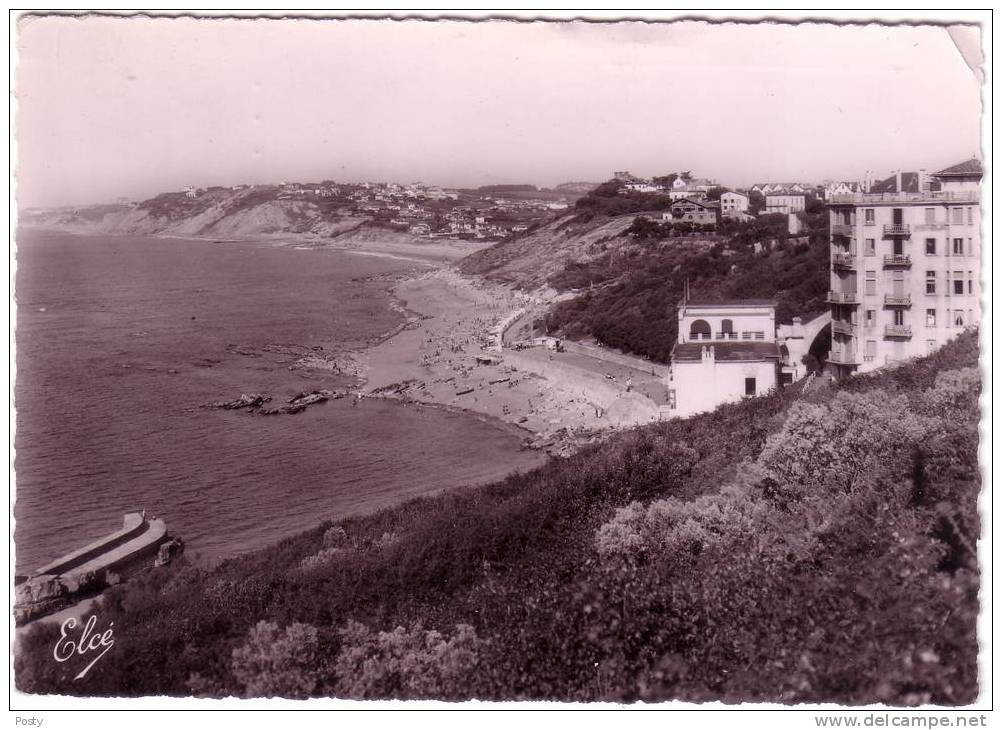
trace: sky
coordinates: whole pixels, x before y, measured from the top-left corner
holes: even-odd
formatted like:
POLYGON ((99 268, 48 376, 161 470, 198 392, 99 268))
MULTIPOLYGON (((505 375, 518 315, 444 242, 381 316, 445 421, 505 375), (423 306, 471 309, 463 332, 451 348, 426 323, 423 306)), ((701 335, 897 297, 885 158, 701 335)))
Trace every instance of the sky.
POLYGON ((453 187, 503 183, 554 184, 609 179, 617 169, 650 176, 686 169, 732 187, 768 181, 859 180, 867 169, 884 178, 896 169, 932 171, 981 154, 981 84, 943 27, 705 23, 589 23, 161 18, 23 17, 18 25, 18 63, 15 80, 18 205, 22 207, 73 205, 144 197, 183 187, 310 180, 423 182, 453 187))

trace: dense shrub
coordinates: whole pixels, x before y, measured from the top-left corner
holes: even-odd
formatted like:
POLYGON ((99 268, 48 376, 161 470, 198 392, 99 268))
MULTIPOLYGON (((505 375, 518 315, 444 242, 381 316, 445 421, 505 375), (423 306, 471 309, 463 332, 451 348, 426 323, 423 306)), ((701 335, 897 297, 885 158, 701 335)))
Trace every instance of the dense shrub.
POLYGON ((316 653, 318 641, 316 628, 300 623, 293 623, 281 631, 275 623, 261 621, 249 632, 246 642, 232 652, 232 674, 242 686, 246 697, 271 697, 275 696, 301 698, 309 697, 317 687, 316 653))
MULTIPOLYGON (((915 500, 915 481, 950 478, 927 467, 966 450, 950 436, 966 432, 973 410, 954 411, 946 418, 918 415, 907 398, 876 389, 861 394, 838 393, 829 403, 793 404, 781 430, 768 438, 760 455, 741 469, 734 485, 690 502, 671 498, 621 507, 596 533, 596 547, 605 564, 601 593, 615 594, 622 604, 614 625, 601 627, 602 642, 621 651, 629 634, 654 637, 647 649, 631 658, 637 685, 619 687, 623 698, 749 699, 877 701, 905 704, 970 702, 976 693, 977 564, 969 512, 976 489, 953 501, 915 500), (915 471, 914 453, 923 449, 922 476, 915 471), (655 604, 660 627, 652 625, 655 604)), ((969 405, 979 386, 976 369, 941 372, 935 387, 913 398, 925 407, 952 399, 969 405)), ((969 459, 962 475, 972 488, 977 481, 977 464, 969 459)))
POLYGON ((389 632, 373 632, 361 623, 353 621, 341 630, 342 650, 335 664, 339 695, 359 699, 391 698, 412 699, 459 699, 469 696, 469 676, 476 668, 482 643, 471 626, 460 623, 450 638, 436 631, 423 630, 420 626, 399 627, 389 632))

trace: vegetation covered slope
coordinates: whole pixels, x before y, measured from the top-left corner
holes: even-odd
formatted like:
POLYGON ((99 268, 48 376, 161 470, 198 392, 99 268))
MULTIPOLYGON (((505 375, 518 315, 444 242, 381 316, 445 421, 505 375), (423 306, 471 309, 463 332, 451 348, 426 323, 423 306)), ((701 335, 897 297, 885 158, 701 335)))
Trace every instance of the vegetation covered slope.
POLYGON ((22 691, 98 695, 238 695, 595 700, 702 700, 918 704, 971 702, 977 693, 978 399, 977 334, 966 334, 937 353, 894 370, 803 393, 799 387, 720 408, 713 413, 636 428, 574 455, 495 484, 418 500, 365 517, 328 524, 208 571, 178 564, 112 590, 100 612, 101 626, 114 621, 116 646, 84 680, 72 681, 78 667, 51 661, 58 626, 38 625, 25 637, 16 656, 16 684, 22 691))
POLYGON ((586 262, 570 264, 550 281, 558 289, 579 289, 577 296, 553 306, 545 319, 548 330, 574 338, 593 336, 604 344, 666 363, 677 334, 677 308, 688 282, 692 295, 719 299, 768 298, 777 301, 777 322, 790 322, 795 315, 807 319, 826 310, 828 282, 828 247, 809 244, 806 239, 779 242, 774 249, 755 250, 754 243, 719 243, 706 248, 672 241, 625 246, 586 262))
POLYGON ((463 272, 488 276, 531 289, 544 286, 573 294, 552 306, 545 320, 548 332, 573 338, 594 337, 603 344, 666 363, 677 329, 677 308, 687 281, 693 296, 724 298, 771 298, 777 301, 777 321, 788 322, 796 315, 806 319, 825 311, 829 277, 826 212, 815 205, 803 217, 806 230, 794 236, 787 233, 787 216, 765 216, 746 223, 723 221, 713 233, 691 224, 655 224, 667 197, 637 193, 622 196, 603 194, 601 187, 578 200, 575 211, 534 230, 529 235, 506 241, 465 258, 459 266, 463 272), (636 215, 646 209, 648 216, 636 215))

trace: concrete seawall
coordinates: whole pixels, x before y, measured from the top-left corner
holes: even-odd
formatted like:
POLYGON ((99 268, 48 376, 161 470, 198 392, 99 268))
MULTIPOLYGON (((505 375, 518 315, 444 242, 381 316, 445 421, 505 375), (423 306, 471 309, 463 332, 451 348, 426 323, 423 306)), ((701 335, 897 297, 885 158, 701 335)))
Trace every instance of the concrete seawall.
POLYGON ((560 345, 568 352, 572 352, 607 362, 622 366, 653 373, 656 377, 667 378, 669 366, 648 361, 641 358, 621 353, 594 345, 562 340, 560 345))

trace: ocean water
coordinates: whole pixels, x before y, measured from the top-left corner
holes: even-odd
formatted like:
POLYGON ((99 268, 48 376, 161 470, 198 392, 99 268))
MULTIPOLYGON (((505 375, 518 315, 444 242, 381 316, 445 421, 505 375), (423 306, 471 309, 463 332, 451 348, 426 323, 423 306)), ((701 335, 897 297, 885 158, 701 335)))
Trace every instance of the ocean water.
POLYGON ((16 327, 16 570, 22 573, 118 528, 124 512, 142 509, 165 519, 171 532, 184 537, 188 552, 208 562, 254 549, 332 518, 366 512, 422 494, 498 479, 515 469, 527 469, 542 462, 538 454, 521 450, 518 435, 467 415, 370 398, 354 406, 348 398, 317 405, 297 415, 265 416, 200 407, 251 392, 269 393, 277 403, 301 391, 347 384, 336 371, 298 369, 295 362, 307 354, 330 354, 352 348, 399 325, 401 316, 389 308, 388 275, 406 273, 414 263, 326 250, 308 250, 265 244, 123 237, 99 238, 33 230, 19 231, 15 296, 18 308, 16 327))

